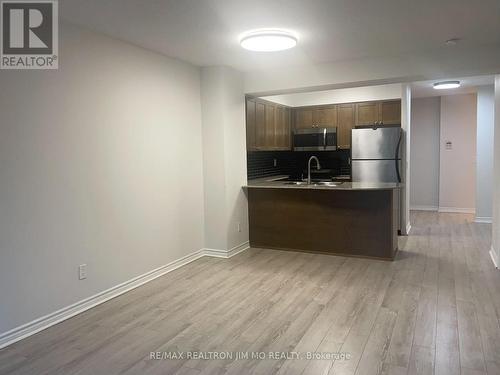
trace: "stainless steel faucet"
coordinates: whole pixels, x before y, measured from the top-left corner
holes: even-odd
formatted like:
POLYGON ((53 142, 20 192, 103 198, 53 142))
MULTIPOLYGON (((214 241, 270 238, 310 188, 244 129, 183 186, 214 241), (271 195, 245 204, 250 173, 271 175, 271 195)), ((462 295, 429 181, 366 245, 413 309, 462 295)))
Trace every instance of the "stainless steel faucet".
POLYGON ((311 163, 314 159, 316 162, 316 169, 319 170, 321 168, 319 160, 316 156, 312 156, 309 158, 308 165, 308 171, 307 184, 311 184, 311 163))

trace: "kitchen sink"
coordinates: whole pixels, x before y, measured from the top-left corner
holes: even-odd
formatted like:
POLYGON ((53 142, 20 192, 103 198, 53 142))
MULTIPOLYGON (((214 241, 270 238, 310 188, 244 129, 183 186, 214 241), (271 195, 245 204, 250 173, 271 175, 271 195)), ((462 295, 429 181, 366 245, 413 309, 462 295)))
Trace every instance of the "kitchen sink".
MULTIPOLYGON (((333 186, 331 187, 337 186, 342 184, 343 182, 322 181, 321 181, 316 181, 318 182, 313 182, 309 185, 314 186, 333 186)), ((292 185, 299 186, 308 185, 306 181, 288 181, 283 183, 286 185, 292 185)))

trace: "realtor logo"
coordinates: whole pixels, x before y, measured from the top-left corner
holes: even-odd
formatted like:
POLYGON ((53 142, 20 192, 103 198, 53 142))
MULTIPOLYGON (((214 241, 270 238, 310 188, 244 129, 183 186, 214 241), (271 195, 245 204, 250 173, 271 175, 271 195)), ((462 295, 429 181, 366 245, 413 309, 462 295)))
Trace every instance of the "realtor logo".
POLYGON ((1 18, 2 26, 0 64, 0 68, 5 69, 58 69, 58 4, 56 0, 25 1, 9 1, 3 0, 1 4, 1 18))

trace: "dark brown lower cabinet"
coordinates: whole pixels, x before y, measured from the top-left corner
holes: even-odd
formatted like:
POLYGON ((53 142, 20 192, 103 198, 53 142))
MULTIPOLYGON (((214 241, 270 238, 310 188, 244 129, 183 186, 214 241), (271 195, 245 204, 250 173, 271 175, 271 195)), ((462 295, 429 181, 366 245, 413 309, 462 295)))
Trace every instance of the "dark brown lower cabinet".
POLYGON ((253 247, 311 252, 392 260, 397 252, 398 208, 398 189, 378 190, 344 190, 248 188, 250 244, 253 247))

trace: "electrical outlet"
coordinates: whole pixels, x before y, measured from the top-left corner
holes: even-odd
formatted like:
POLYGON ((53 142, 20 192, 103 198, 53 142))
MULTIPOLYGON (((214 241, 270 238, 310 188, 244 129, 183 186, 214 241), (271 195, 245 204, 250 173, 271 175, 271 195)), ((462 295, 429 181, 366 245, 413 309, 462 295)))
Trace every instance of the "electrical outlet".
POLYGON ((240 232, 241 232, 241 223, 239 222, 237 222, 237 231, 240 232))
POLYGON ((78 269, 79 275, 79 280, 82 280, 87 278, 87 265, 85 264, 81 264, 83 265, 79 265, 78 269))

